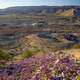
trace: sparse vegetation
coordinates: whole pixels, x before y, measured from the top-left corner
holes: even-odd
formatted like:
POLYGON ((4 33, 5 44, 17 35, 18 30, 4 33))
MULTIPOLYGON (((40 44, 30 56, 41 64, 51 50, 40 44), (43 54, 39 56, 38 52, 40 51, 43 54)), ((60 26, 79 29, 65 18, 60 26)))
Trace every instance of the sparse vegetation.
POLYGON ((80 49, 80 44, 75 44, 73 47, 73 48, 78 49, 80 49))
POLYGON ((1 50, 0 51, 0 68, 3 68, 7 66, 6 63, 8 62, 12 62, 14 57, 14 54, 5 52, 1 50))
POLYGON ((14 55, 10 53, 5 52, 1 50, 0 51, 0 62, 1 60, 8 61, 9 61, 13 59, 14 55))
POLYGON ((21 56, 23 59, 31 57, 33 54, 33 52, 29 50, 28 50, 24 52, 23 52, 21 56))
POLYGON ((8 12, 7 15, 4 15, 0 16, 0 59, 0 80, 43 80, 80 80, 80 39, 80 15, 76 16, 75 12, 77 9, 78 8, 80 9, 80 7, 73 7, 68 6, 64 7, 49 7, 49 6, 44 9, 45 6, 41 6, 43 7, 30 7, 30 10, 25 9, 20 7, 20 9, 18 6, 17 10, 15 6, 14 11, 15 9, 15 14, 13 10, 13 8, 9 8, 1 11, 5 12, 5 14, 8 9, 10 9, 8 12), (8 14, 8 13, 12 11, 13 11, 13 13, 8 14), (18 7, 19 9, 20 12, 18 13, 18 7), (78 50, 79 50, 79 51, 75 51, 78 50), (23 13, 24 11, 24 15, 23 13))

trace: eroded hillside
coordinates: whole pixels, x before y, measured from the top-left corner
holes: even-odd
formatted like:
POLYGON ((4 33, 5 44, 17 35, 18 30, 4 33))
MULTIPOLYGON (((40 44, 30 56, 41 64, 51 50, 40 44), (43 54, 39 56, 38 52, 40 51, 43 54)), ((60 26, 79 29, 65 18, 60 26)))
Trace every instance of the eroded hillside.
POLYGON ((55 7, 44 6, 40 7, 41 6, 35 7, 27 7, 23 6, 25 7, 15 7, 7 8, 3 10, 0 10, 0 80, 80 80, 80 37, 80 6, 65 6, 59 7, 55 6, 55 7))

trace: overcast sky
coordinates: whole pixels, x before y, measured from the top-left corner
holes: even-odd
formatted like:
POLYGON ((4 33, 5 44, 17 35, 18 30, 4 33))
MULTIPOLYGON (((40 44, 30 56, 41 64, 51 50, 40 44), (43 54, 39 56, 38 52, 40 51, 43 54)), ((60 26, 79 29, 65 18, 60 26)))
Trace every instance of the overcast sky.
POLYGON ((61 6, 66 5, 80 5, 80 0, 0 0, 0 8, 4 8, 14 6, 34 6, 39 5, 37 6, 43 5, 56 6, 60 5, 59 6, 63 5, 61 6))

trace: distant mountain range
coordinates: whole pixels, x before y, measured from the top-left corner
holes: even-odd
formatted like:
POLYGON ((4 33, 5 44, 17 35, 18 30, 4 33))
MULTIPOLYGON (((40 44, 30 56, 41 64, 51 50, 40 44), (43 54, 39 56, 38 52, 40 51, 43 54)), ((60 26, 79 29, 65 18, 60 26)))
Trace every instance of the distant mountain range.
POLYGON ((0 9, 0 15, 4 15, 15 14, 43 14, 50 13, 63 16, 69 16, 67 15, 71 16, 69 15, 73 16, 75 13, 75 16, 80 16, 80 6, 14 6, 16 7, 11 7, 3 9, 0 9))

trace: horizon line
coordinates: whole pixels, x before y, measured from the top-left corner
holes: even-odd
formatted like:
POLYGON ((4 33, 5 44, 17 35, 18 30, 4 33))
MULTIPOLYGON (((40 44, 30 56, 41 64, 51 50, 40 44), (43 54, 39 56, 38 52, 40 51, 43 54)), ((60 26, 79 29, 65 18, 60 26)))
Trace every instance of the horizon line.
POLYGON ((4 9, 12 7, 35 7, 40 6, 38 7, 43 6, 47 6, 45 7, 49 6, 52 7, 50 6, 56 7, 60 7, 73 6, 80 6, 80 5, 27 5, 29 6, 25 5, 19 5, 15 6, 16 5, 12 6, 1 8, 0 9, 4 9))

